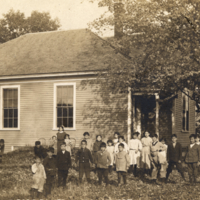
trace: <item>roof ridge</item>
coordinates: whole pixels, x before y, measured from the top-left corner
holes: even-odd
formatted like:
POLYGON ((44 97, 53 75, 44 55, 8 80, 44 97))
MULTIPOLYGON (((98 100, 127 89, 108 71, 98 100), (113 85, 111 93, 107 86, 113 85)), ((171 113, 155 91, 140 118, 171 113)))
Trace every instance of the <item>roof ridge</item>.
MULTIPOLYGON (((110 42, 99 36, 90 30, 89 29, 85 29, 88 30, 94 35, 105 42, 110 45, 110 47, 114 49, 115 51, 116 49, 117 48, 110 43, 110 42)), ((126 55, 121 51, 118 50, 118 54, 119 52, 122 56, 130 61, 131 59, 131 57, 126 55)))

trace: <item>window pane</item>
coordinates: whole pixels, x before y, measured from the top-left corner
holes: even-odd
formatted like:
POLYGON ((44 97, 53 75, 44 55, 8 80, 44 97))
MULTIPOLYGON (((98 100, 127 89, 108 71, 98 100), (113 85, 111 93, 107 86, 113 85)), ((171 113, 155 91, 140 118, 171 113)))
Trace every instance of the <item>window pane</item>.
POLYGON ((58 127, 62 126, 62 118, 57 118, 57 127, 58 127))
POLYGON ((69 126, 67 127, 73 127, 73 118, 69 118, 69 126))
POLYGON ((18 119, 14 119, 14 127, 17 128, 18 126, 18 119))
POLYGON ((18 103, 17 99, 14 99, 13 102, 13 108, 18 108, 18 103))
POLYGON ((4 126, 5 128, 8 127, 8 119, 4 119, 4 126))
POLYGON ((67 117, 67 112, 68 114, 67 109, 67 108, 63 108, 63 117, 67 117))
POLYGON ((8 108, 12 108, 12 99, 9 99, 8 102, 8 108))
POLYGON ((57 117, 62 117, 62 108, 57 108, 57 117))
POLYGON ((62 102, 62 106, 67 106, 67 97, 65 100, 63 97, 62 102))
POLYGON ((18 89, 14 89, 13 94, 13 99, 17 100, 18 98, 18 89))
POLYGON ((64 127, 69 127, 67 121, 69 120, 67 118, 63 118, 63 123, 64 127))
POLYGON ((9 118, 13 118, 14 116, 14 110, 13 109, 9 109, 9 118))
POLYGON ((6 99, 8 98, 8 89, 3 89, 3 98, 6 99))
POLYGON ((8 107, 7 99, 4 99, 4 103, 3 107, 6 108, 8 107))
POLYGON ((9 127, 13 127, 13 119, 9 119, 9 127))
POLYGON ((9 109, 4 109, 4 118, 8 118, 9 114, 9 109))
POLYGON ((69 107, 69 117, 73 117, 73 107, 69 107))
POLYGON ((18 116, 18 109, 14 109, 14 117, 17 118, 18 116))

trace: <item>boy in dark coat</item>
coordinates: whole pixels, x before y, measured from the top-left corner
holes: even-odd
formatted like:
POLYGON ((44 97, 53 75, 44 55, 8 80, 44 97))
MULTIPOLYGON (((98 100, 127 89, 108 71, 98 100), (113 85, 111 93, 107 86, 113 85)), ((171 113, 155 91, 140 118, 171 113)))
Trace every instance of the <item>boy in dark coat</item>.
POLYGON ((96 161, 95 159, 96 163, 97 169, 99 181, 99 185, 103 184, 102 183, 102 176, 104 176, 106 184, 107 187, 108 183, 108 166, 110 166, 111 162, 111 157, 109 152, 107 152, 106 147, 106 143, 102 142, 100 146, 100 148, 101 150, 97 152, 96 157, 96 161))
POLYGON ((198 167, 200 163, 200 149, 199 144, 198 146, 195 142, 195 136, 196 135, 192 134, 189 136, 190 140, 190 144, 187 148, 186 152, 185 161, 187 163, 188 167, 188 171, 190 182, 191 184, 196 183, 196 179, 198 172, 198 167))
POLYGON ((68 171, 70 167, 71 169, 71 159, 70 154, 67 150, 66 152, 66 144, 64 141, 61 145, 61 149, 57 154, 57 160, 58 176, 58 187, 63 186, 64 189, 66 186, 66 180, 68 175, 68 171))
POLYGON ((41 142, 40 141, 36 141, 35 143, 34 150, 35 156, 41 158, 45 158, 46 157, 44 148, 41 146, 41 142))
POLYGON ((90 150, 86 148, 87 144, 87 141, 86 140, 82 140, 81 143, 81 149, 79 149, 77 153, 75 162, 77 163, 79 160, 79 182, 82 183, 82 179, 84 174, 85 173, 87 180, 88 184, 90 181, 90 162, 93 163, 93 160, 90 150))
POLYGON ((173 169, 174 165, 176 165, 177 170, 178 170, 182 177, 185 182, 185 180, 184 173, 181 162, 182 156, 182 148, 181 144, 177 142, 177 136, 178 135, 174 134, 170 137, 172 138, 172 143, 168 145, 167 154, 168 166, 167 170, 166 181, 167 181, 169 176, 173 169))
POLYGON ((52 147, 49 147, 49 149, 47 151, 48 156, 45 158, 43 163, 45 170, 47 179, 46 180, 45 196, 47 197, 47 195, 51 194, 51 189, 53 185, 55 179, 56 173, 56 160, 53 156, 54 150, 52 147))

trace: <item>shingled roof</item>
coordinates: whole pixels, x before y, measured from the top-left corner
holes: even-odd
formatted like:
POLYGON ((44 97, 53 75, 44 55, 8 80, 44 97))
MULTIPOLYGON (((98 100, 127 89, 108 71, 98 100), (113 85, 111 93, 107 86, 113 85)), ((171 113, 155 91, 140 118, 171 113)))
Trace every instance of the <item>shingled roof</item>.
POLYGON ((124 59, 124 57, 118 53, 117 55, 115 51, 109 44, 106 45, 105 41, 90 31, 85 29, 79 30, 57 31, 37 33, 33 33, 27 34, 15 39, 0 45, 0 76, 20 75, 41 74, 58 73, 69 72, 82 72, 102 70, 106 68, 107 65, 115 59, 124 59))

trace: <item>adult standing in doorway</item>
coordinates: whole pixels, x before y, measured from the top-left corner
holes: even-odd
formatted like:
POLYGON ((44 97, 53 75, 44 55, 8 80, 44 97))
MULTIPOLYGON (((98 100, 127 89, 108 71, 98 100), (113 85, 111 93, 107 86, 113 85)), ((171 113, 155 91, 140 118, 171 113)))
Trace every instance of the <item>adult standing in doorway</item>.
POLYGON ((64 126, 63 125, 59 127, 57 134, 57 151, 58 153, 61 149, 61 145, 64 141, 67 134, 66 134, 64 130, 64 126))

